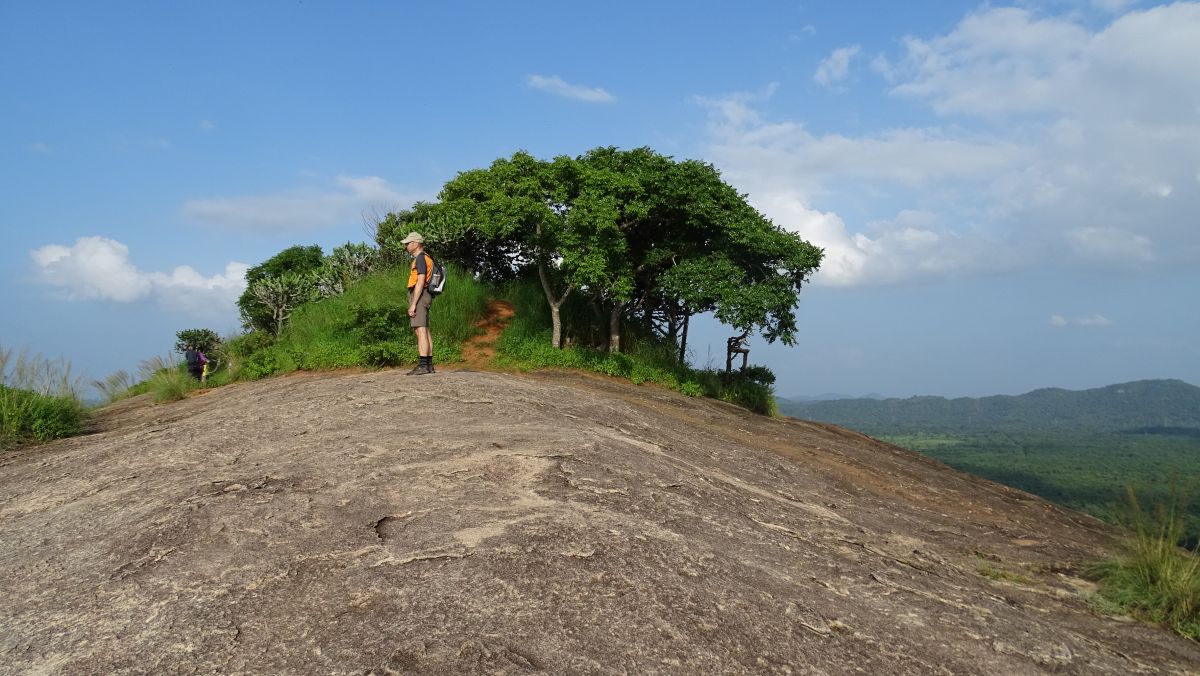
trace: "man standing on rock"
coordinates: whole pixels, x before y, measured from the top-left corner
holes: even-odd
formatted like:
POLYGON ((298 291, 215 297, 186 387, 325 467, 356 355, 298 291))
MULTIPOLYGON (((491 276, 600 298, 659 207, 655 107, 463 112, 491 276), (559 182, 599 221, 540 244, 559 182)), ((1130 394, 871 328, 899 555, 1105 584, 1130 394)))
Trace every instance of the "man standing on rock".
POLYGON ((428 289, 429 277, 433 267, 433 260, 424 250, 422 235, 414 231, 409 233, 402 241, 408 253, 413 256, 413 260, 407 285, 408 291, 408 313, 411 325, 415 332, 418 347, 419 363, 408 375, 420 375, 434 373, 432 361, 432 342, 428 327, 428 314, 432 298, 428 289))

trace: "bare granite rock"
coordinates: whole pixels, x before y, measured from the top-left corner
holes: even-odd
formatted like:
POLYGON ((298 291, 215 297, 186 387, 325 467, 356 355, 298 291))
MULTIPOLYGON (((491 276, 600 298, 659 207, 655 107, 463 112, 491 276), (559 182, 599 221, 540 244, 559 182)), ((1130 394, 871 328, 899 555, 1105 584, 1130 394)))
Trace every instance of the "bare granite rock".
POLYGON ((720 403, 578 375, 451 372, 413 379, 393 372, 302 375, 231 386, 167 406, 128 401, 106 410, 97 433, 0 456, 0 673, 641 674, 939 674, 1108 674, 1200 672, 1200 647, 1162 630, 1089 612, 1077 568, 1111 549, 1114 535, 1099 522, 1015 490, 965 475, 923 457, 832 426, 756 416, 720 403))

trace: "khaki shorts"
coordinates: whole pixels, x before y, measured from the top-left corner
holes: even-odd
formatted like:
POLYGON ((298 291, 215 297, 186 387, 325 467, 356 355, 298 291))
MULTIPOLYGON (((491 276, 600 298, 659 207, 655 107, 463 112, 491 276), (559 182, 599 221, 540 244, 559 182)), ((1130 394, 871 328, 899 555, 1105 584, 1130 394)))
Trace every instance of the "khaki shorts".
MULTIPOLYGON (((410 326, 413 328, 424 327, 428 327, 428 314, 432 298, 427 289, 421 288, 421 295, 416 304, 416 308, 415 316, 410 317, 410 326)), ((414 288, 408 288, 408 307, 412 307, 412 301, 414 288)))

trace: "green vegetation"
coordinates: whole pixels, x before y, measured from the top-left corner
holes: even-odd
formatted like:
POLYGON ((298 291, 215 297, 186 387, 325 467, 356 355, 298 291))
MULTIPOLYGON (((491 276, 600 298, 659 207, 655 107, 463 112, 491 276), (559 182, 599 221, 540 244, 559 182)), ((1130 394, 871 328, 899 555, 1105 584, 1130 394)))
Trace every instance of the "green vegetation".
POLYGON ((0 449, 6 449, 21 443, 31 441, 47 441, 82 433, 87 413, 80 400, 78 383, 70 376, 70 365, 62 361, 52 361, 22 352, 14 358, 11 350, 0 347, 0 449))
POLYGON ((388 244, 408 225, 422 231, 442 256, 496 283, 531 277, 539 281, 551 326, 547 341, 555 350, 570 342, 613 353, 623 351, 625 340, 640 333, 672 347, 676 362, 685 362, 689 317, 707 311, 739 331, 759 330, 767 341, 793 344, 796 328, 795 309, 801 287, 820 263, 823 251, 769 221, 723 180, 713 166, 693 160, 676 161, 643 147, 628 152, 602 146, 577 157, 559 156, 548 162, 522 152, 495 161, 487 168, 462 172, 442 188, 439 204, 418 204, 413 211, 387 218, 376 240, 388 244), (575 323, 565 305, 582 297, 591 310, 586 325, 575 323))
POLYGON ((1167 627, 1194 640, 1200 640, 1200 553, 1179 548, 1178 543, 1184 536, 1184 512, 1174 493, 1149 515, 1143 510, 1135 491, 1128 490, 1129 509, 1126 524, 1132 533, 1121 556, 1115 559, 1096 563, 1089 572, 1100 584, 1101 609, 1109 611, 1118 610, 1167 627))
POLYGON ((1170 434, 1200 437, 1200 388, 1179 380, 1145 380, 1080 391, 1041 389, 1021 395, 950 399, 926 396, 903 399, 852 399, 810 402, 787 402, 785 414, 844 425, 857 430, 897 435, 908 433, 984 434, 1045 432, 1056 434, 1067 432, 1095 433, 1108 432, 1128 434, 1170 434))
MULTIPOLYGON (((1200 439, 1175 435, 1050 433, 1043 432, 1026 434, 928 435, 876 435, 883 440, 927 455, 964 471, 1030 492, 1060 504, 1092 514, 1112 523, 1118 523, 1125 510, 1123 499, 1126 486, 1135 486, 1150 502, 1162 502, 1169 498, 1172 482, 1186 493, 1200 495, 1200 439)), ((1200 535, 1200 509, 1194 508, 1184 516, 1188 544, 1194 544, 1200 535)))
POLYGON ((286 318, 286 314, 282 319, 270 304, 262 302, 255 292, 259 284, 268 279, 287 279, 289 274, 292 280, 299 280, 303 276, 314 272, 322 267, 323 253, 318 245, 310 246, 294 246, 284 250, 259 265, 250 268, 246 274, 247 287, 238 300, 238 305, 245 327, 254 330, 276 332, 286 318))
MULTIPOLYGON (((660 338, 646 333, 629 332, 621 352, 608 352, 584 345, 571 345, 564 348, 554 348, 548 339, 552 330, 549 313, 536 280, 515 280, 505 286, 502 296, 514 304, 517 314, 497 343, 497 365, 522 369, 555 367, 580 369, 628 379, 635 384, 654 383, 693 396, 705 396, 726 401, 763 414, 775 414, 772 388, 774 377, 769 370, 761 367, 749 368, 746 373, 735 372, 731 374, 693 369, 677 360, 674 345, 660 338)), ((573 325, 587 330, 586 314, 590 309, 588 304, 578 301, 564 305, 564 314, 572 317, 573 325)), ((604 322, 606 318, 594 317, 593 322, 604 322)))
MULTIPOLYGON (((383 367, 415 362, 417 358, 415 338, 408 325, 406 288, 407 268, 376 271, 338 295, 308 302, 297 307, 277 338, 269 332, 257 331, 226 341, 225 348, 233 364, 231 379, 255 379, 297 370, 312 370, 354 367, 383 367)), ((485 310, 490 288, 448 264, 446 291, 435 299, 433 306, 434 354, 435 364, 460 360, 462 343, 479 332, 475 326, 485 310)))
MULTIPOLYGON (((1132 484, 1150 503, 1167 501, 1173 484, 1184 494, 1200 496, 1200 388, 1175 379, 1133 382, 1078 392, 1054 389, 1039 390, 1021 396, 947 400, 939 397, 879 400, 863 399, 781 404, 785 414, 842 425, 933 457, 953 467, 1021 489, 1117 524, 1126 510, 1123 491, 1132 484)), ((1194 547, 1200 539, 1200 504, 1182 513, 1184 544, 1194 547)))
POLYGON ((995 565, 985 559, 980 558, 977 563, 976 571, 981 575, 997 581, 1008 581, 1026 585, 1033 585, 1037 582, 1027 576, 1012 572, 995 565))

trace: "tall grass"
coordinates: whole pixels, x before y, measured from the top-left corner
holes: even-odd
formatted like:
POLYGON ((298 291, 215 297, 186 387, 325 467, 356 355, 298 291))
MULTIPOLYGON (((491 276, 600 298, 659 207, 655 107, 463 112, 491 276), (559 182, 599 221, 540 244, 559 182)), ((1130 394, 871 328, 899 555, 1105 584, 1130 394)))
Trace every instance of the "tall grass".
POLYGON ((180 400, 187 397, 189 393, 201 387, 200 383, 186 371, 186 367, 171 354, 164 356, 157 355, 139 363, 139 374, 142 380, 142 386, 133 388, 131 393, 140 393, 143 389, 153 394, 153 398, 159 403, 180 400))
POLYGON ((50 360, 23 350, 14 357, 11 349, 0 346, 0 449, 7 448, 29 441, 47 441, 82 433, 86 414, 80 398, 81 385, 79 379, 72 377, 70 363, 63 359, 50 360))
POLYGON ((1126 490, 1129 505, 1128 526, 1131 533, 1121 555, 1113 559, 1094 564, 1090 571, 1100 584, 1100 596, 1115 607, 1147 620, 1164 625, 1194 640, 1200 640, 1200 553, 1180 548, 1185 532, 1183 515, 1187 512, 1174 489, 1167 503, 1157 505, 1150 514, 1142 508, 1134 489, 1130 487, 1126 490))
POLYGON ((100 393, 102 405, 110 404, 133 395, 131 391, 135 384, 129 372, 121 369, 100 380, 92 380, 92 386, 100 393))

